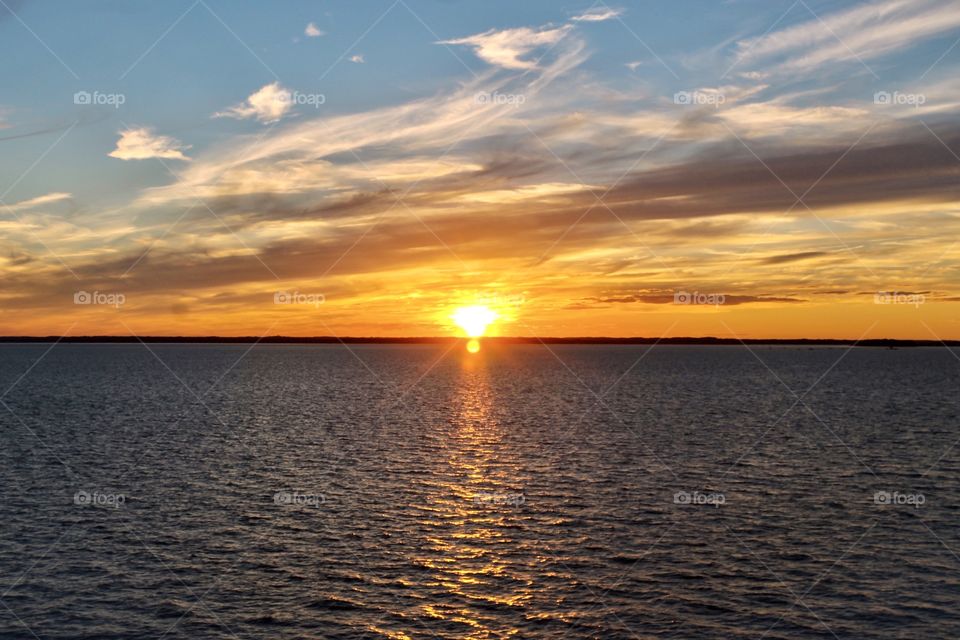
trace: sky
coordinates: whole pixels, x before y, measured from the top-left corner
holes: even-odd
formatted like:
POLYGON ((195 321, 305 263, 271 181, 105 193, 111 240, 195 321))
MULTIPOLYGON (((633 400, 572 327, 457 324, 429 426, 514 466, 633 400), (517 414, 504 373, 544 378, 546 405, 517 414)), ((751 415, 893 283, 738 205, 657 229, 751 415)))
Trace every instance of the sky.
POLYGON ((953 0, 685 0, 582 1, 332 0, 168 0, 164 2, 0 0, 0 285, 0 335, 440 336, 457 333, 450 316, 461 306, 484 305, 499 315, 489 334, 528 336, 960 339, 960 4, 953 0))

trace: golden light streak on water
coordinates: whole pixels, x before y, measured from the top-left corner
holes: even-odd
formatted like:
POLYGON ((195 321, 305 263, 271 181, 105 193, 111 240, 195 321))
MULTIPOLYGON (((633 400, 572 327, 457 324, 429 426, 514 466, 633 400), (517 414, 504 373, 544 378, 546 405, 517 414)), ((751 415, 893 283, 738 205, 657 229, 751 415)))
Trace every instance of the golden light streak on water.
POLYGON ((435 584, 448 594, 424 605, 422 611, 431 618, 463 625, 463 638, 478 640, 496 637, 510 637, 521 633, 519 628, 504 628, 501 622, 483 612, 498 607, 523 611, 524 605, 533 597, 531 580, 511 571, 509 554, 516 509, 493 503, 483 497, 516 492, 523 483, 516 468, 504 454, 504 434, 495 412, 495 396, 488 377, 489 373, 482 360, 465 360, 456 392, 450 401, 449 429, 445 445, 446 455, 438 459, 438 478, 446 478, 435 485, 436 498, 426 524, 433 532, 415 563, 430 570, 435 584), (476 607, 465 603, 477 603, 476 607))

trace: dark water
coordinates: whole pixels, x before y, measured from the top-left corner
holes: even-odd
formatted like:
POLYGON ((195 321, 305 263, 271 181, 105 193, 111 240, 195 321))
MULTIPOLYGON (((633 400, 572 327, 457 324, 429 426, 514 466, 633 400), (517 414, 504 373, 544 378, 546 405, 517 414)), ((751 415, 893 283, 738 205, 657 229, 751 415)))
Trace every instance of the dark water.
POLYGON ((946 349, 743 348, 659 347, 647 347, 487 346, 477 357, 433 346, 290 346, 61 345, 0 345, 0 481, 0 638, 960 638, 960 455, 958 418, 960 361, 946 349))

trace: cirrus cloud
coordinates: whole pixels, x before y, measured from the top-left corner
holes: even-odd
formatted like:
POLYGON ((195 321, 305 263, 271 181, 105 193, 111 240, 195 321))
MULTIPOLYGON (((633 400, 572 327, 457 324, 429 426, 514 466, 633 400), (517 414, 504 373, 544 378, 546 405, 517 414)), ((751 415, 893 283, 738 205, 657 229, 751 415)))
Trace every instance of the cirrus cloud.
POLYGON ((602 7, 592 8, 581 14, 572 18, 573 21, 580 22, 598 22, 613 19, 619 17, 624 11, 620 9, 614 9, 604 6, 602 7))
POLYGON ((72 194, 64 192, 54 192, 8 205, 8 208, 15 211, 23 209, 29 209, 53 203, 72 199, 72 194))
POLYGON ((775 70, 786 73, 807 72, 843 61, 847 62, 874 59, 900 49, 910 48, 925 39, 946 33, 960 26, 960 4, 939 0, 880 0, 854 6, 821 18, 815 14, 808 20, 770 33, 738 42, 737 63, 773 62, 775 70))
POLYGON ((565 25, 559 28, 536 30, 526 27, 502 30, 492 30, 464 38, 441 41, 437 44, 454 45, 464 45, 472 47, 479 58, 493 65, 509 69, 531 70, 537 68, 537 62, 521 59, 538 47, 553 45, 563 39, 572 29, 572 25, 565 25))

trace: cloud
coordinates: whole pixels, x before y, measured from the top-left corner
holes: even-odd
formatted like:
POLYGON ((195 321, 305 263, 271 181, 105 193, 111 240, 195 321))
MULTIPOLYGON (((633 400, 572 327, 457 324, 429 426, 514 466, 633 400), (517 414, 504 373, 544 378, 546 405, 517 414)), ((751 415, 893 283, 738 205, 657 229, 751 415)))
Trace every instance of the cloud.
POLYGON ((72 198, 72 194, 63 192, 54 192, 15 203, 7 206, 15 211, 32 208, 56 202, 68 200, 72 198))
POLYGON ((319 37, 327 34, 318 28, 314 22, 309 22, 304 31, 305 35, 309 37, 319 37))
MULTIPOLYGON (((180 182, 147 191, 138 205, 150 207, 186 200, 198 194, 225 216, 236 216, 240 227, 266 220, 292 222, 349 218, 362 221, 397 198, 392 191, 416 182, 417 188, 404 200, 435 215, 468 202, 478 216, 510 200, 542 225, 572 216, 568 226, 596 199, 590 193, 558 188, 535 189, 570 181, 565 163, 582 176, 624 176, 604 200, 625 221, 706 219, 715 216, 806 210, 778 178, 782 178, 797 195, 818 183, 804 201, 816 208, 922 199, 933 202, 951 202, 960 192, 955 183, 956 159, 927 131, 878 128, 856 148, 849 147, 864 130, 862 111, 837 108, 795 109, 775 102, 738 104, 736 88, 723 87, 734 107, 702 112, 708 135, 688 136, 686 111, 636 111, 625 105, 623 118, 616 113, 617 105, 598 101, 595 109, 573 115, 572 106, 585 92, 571 92, 567 83, 549 87, 544 83, 561 76, 584 60, 579 40, 571 36, 537 74, 525 74, 524 85, 491 71, 453 92, 370 111, 305 121, 295 127, 275 131, 254 145, 245 140, 215 149, 180 174, 180 182), (540 110, 534 115, 474 100, 478 91, 521 93, 540 110), (725 118, 767 163, 767 167, 732 136, 719 119, 725 118), (427 161, 443 154, 450 140, 460 140, 457 156, 447 155, 441 168, 427 161), (641 171, 629 171, 638 159, 635 150, 652 147, 641 171), (540 141, 516 128, 523 117, 537 133, 540 141), (781 120, 792 122, 795 129, 776 128, 781 120)), ((949 146, 960 149, 960 131, 930 122, 949 146)), ((577 225, 586 228, 596 216, 577 225)), ((693 232, 680 233, 687 240, 693 232)))
MULTIPOLYGON (((506 109, 492 101, 479 103, 476 98, 481 91, 491 95, 509 91, 523 94, 530 103, 536 102, 552 80, 580 64, 584 59, 582 43, 571 38, 537 73, 524 74, 523 83, 488 72, 447 93, 369 111, 318 118, 304 118, 295 126, 274 129, 266 136, 248 139, 240 138, 212 148, 181 174, 179 182, 145 191, 135 206, 153 207, 193 198, 196 193, 205 198, 228 194, 239 195, 268 191, 278 194, 315 192, 317 196, 329 192, 340 198, 368 190, 379 191, 386 185, 398 188, 416 181, 425 186, 447 174, 446 166, 460 167, 466 174, 488 163, 494 170, 477 176, 480 187, 500 178, 501 173, 515 169, 518 175, 531 174, 538 163, 532 158, 524 158, 515 164, 513 154, 486 163, 472 159, 462 162, 445 151, 451 140, 462 138, 462 145, 474 145, 483 140, 496 141, 501 134, 506 135, 501 144, 511 148, 516 142, 507 129, 517 112, 515 108, 506 109), (357 162, 354 153, 366 158, 363 163, 357 162), (444 163, 436 162, 443 155, 444 163)), ((555 93, 566 102, 572 95, 558 85, 555 93)), ((480 154, 493 142, 486 142, 475 151, 480 154)), ((543 104, 555 101, 545 95, 543 104)))
POLYGON ((796 139, 803 136, 812 141, 825 140, 862 133, 864 119, 870 115, 868 110, 861 108, 834 106, 795 107, 778 100, 772 100, 767 102, 755 102, 733 105, 721 111, 717 118, 724 120, 730 128, 738 132, 739 136, 749 136, 753 138, 772 138, 777 137, 796 139))
POLYGON ((363 54, 357 54, 350 57, 349 60, 354 63, 361 64, 365 63, 365 59, 363 54))
POLYGON ((184 160, 190 160, 182 152, 190 148, 171 137, 154 134, 151 128, 145 127, 127 129, 119 132, 121 136, 117 143, 116 149, 107 155, 122 160, 132 160, 156 158, 184 160))
POLYGON ((573 21, 580 22, 598 22, 613 19, 618 17, 623 14, 623 9, 613 9, 605 6, 590 9, 582 14, 572 18, 573 21))
POLYGON ((803 194, 811 185, 817 184, 803 200, 813 209, 898 201, 954 202, 960 195, 960 183, 956 182, 957 160, 944 145, 957 149, 960 144, 960 129, 953 126, 949 129, 935 126, 943 144, 927 131, 918 128, 888 133, 884 143, 878 144, 865 140, 855 149, 846 148, 840 143, 813 150, 803 148, 773 151, 754 148, 763 161, 744 149, 724 146, 716 151, 703 151, 698 157, 676 164, 635 173, 628 176, 603 199, 614 211, 623 218, 682 218, 754 212, 806 211, 806 207, 797 204, 795 195, 803 194))
POLYGON ((769 59, 778 71, 784 72, 808 71, 841 61, 854 62, 872 59, 902 48, 913 46, 924 39, 947 32, 960 26, 960 3, 938 0, 882 0, 820 17, 812 16, 808 21, 755 38, 744 40, 738 43, 738 60, 742 62, 757 62, 769 59))
POLYGON ((509 69, 531 70, 537 68, 537 62, 521 59, 538 47, 554 45, 564 38, 572 28, 569 24, 558 28, 537 30, 524 27, 498 31, 494 29, 465 38, 442 41, 438 44, 455 45, 464 45, 472 47, 479 58, 493 65, 509 69))
MULTIPOLYGON (((69 124, 63 124, 32 131, 4 136, 0 137, 0 142, 27 138, 44 135, 49 133, 63 131, 71 127, 74 123, 69 124)), ((5 128, 4 123, 0 122, 0 129, 5 128)))
MULTIPOLYGON (((397 152, 412 144, 418 148, 441 131, 435 128, 420 140, 413 131, 396 131, 391 138, 352 115, 332 121, 325 138, 305 126, 289 132, 291 142, 298 140, 322 161, 312 160, 284 145, 270 150, 267 156, 213 177, 206 166, 201 172, 209 182, 195 191, 235 232, 256 233, 263 258, 273 270, 308 274, 310 267, 298 265, 293 252, 329 265, 366 225, 385 213, 374 234, 364 239, 364 249, 338 262, 339 273, 369 273, 386 267, 413 268, 418 261, 441 264, 451 256, 436 238, 443 238, 462 259, 491 263, 504 259, 532 262, 564 236, 550 260, 558 272, 614 274, 631 266, 634 256, 619 257, 625 224, 644 236, 652 252, 667 256, 681 270, 702 265, 704 247, 711 247, 712 260, 722 260, 725 244, 736 262, 744 251, 737 238, 763 237, 749 278, 775 291, 797 291, 803 278, 762 267, 809 260, 810 269, 822 267, 826 250, 796 253, 797 237, 786 230, 766 236, 764 215, 799 234, 808 246, 834 247, 837 239, 827 230, 811 235, 806 210, 770 171, 774 171, 798 194, 817 181, 845 150, 842 146, 818 152, 791 151, 790 155, 763 155, 769 170, 751 154, 725 145, 722 152, 702 152, 699 158, 632 173, 604 197, 605 209, 580 219, 597 198, 587 190, 552 181, 563 171, 545 150, 542 157, 528 149, 478 148, 479 140, 467 141, 485 161, 465 156, 448 157, 441 166, 448 172, 431 178, 429 156, 404 156, 389 164, 374 159, 372 167, 347 160, 348 153, 330 144, 346 142, 363 154, 366 140, 397 152), (405 208, 390 211, 399 191, 415 179, 417 187, 404 197, 405 208), (402 173, 404 163, 416 164, 415 171, 402 173), (335 165, 321 159, 341 156, 335 165), (666 220, 691 221, 665 226, 666 220), (249 190, 238 195, 235 184, 249 190), (782 216, 793 205, 794 216, 782 216), (366 258, 382 255, 382 262, 366 258)), ((955 178, 956 159, 929 134, 896 145, 863 147, 849 152, 805 199, 816 210, 844 211, 836 216, 850 220, 866 209, 874 221, 885 208, 906 228, 935 224, 928 218, 906 219, 902 212, 916 210, 921 200, 932 210, 956 202, 960 194, 955 178)), ((862 273, 838 271, 837 260, 851 260, 850 253, 836 253, 827 281, 819 280, 817 286, 850 286, 862 273)), ((217 234, 218 220, 199 215, 182 223, 196 238, 217 234)), ((851 246, 861 245, 860 233, 849 222, 830 222, 851 246)), ((741 286, 722 282, 708 290, 746 296, 741 286)), ((391 109, 383 124, 400 130, 408 126, 391 109)), ((458 120, 444 121, 442 131, 463 130, 466 125, 458 120)), ((229 255, 203 264, 235 262, 240 258, 229 255)), ((878 247, 869 255, 891 257, 889 248, 878 247)), ((958 135, 940 131, 948 145, 958 142, 958 135)), ((955 228, 959 220, 937 222, 943 230, 955 228)), ((255 278, 263 267, 254 261, 247 267, 255 278)), ((899 243, 904 231, 890 228, 889 236, 899 243)), ((198 167, 191 166, 181 177, 187 181, 198 167)), ((597 166, 595 154, 580 161, 597 166)), ((646 268, 661 266, 658 261, 647 259, 646 268)), ((733 296, 729 304, 747 303, 733 296)))
POLYGON ((624 65, 632 71, 637 71, 635 70, 644 64, 644 63, 640 61, 635 61, 627 63, 624 65))
POLYGON ((802 252, 770 256, 760 261, 764 264, 772 265, 789 263, 832 255, 828 252, 824 251, 807 251, 802 252))
POLYGON ((224 117, 238 119, 256 118, 260 122, 267 124, 278 121, 289 112, 293 105, 292 94, 289 90, 281 86, 279 82, 274 82, 263 87, 249 96, 245 101, 222 112, 215 113, 212 117, 219 118, 224 117))
MULTIPOLYGON (((582 302, 587 303, 586 308, 590 308, 588 303, 599 304, 623 304, 632 303, 673 305, 677 303, 675 296, 676 292, 684 288, 680 287, 675 290, 642 291, 639 293, 587 298, 582 302)), ((759 295, 718 294, 722 295, 723 305, 735 305, 759 303, 799 303, 806 302, 806 300, 793 297, 759 295)))

